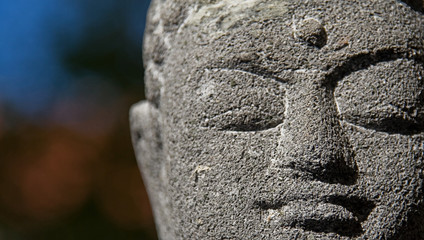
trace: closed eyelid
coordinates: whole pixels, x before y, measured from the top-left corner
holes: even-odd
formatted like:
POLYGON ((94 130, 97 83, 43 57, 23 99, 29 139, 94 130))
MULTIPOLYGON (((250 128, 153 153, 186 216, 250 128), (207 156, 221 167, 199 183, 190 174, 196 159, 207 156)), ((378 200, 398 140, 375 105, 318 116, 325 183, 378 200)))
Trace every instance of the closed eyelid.
POLYGON ((424 64, 418 60, 403 57, 390 61, 383 61, 351 73, 343 78, 335 87, 334 92, 334 96, 338 105, 338 109, 343 119, 353 124, 379 131, 389 133, 396 133, 406 135, 412 135, 423 132, 424 126, 422 121, 424 116, 423 99, 424 93, 422 77, 424 72, 424 64))
MULTIPOLYGON (((222 126, 218 126, 221 124, 215 124, 227 117, 234 118, 234 114, 238 112, 243 110, 237 109, 229 110, 223 113, 218 114, 209 119, 205 122, 204 122, 202 127, 210 127, 208 128, 214 127, 219 131, 223 131, 227 132, 231 131, 236 132, 255 132, 266 131, 274 128, 281 124, 282 120, 279 118, 272 119, 265 123, 258 122, 247 124, 234 123, 230 124, 223 124, 222 126)), ((245 111, 249 109, 244 109, 245 111)))
POLYGON ((285 88, 279 83, 268 78, 240 70, 220 68, 204 70, 204 77, 200 80, 198 92, 199 96, 198 100, 204 106, 200 126, 221 131, 232 131, 249 132, 265 130, 276 126, 281 122, 284 117, 284 105, 282 100, 284 96, 285 88))

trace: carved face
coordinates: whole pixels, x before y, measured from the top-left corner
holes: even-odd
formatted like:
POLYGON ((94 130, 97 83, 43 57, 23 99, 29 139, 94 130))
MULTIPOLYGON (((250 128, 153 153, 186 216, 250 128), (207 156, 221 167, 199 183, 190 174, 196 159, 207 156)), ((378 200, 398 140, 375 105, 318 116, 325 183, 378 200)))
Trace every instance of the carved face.
MULTIPOLYGON (((396 1, 305 1, 253 0, 245 1, 223 0, 198 5, 187 11, 178 29, 167 33, 174 26, 166 25, 161 33, 169 50, 161 61, 146 60, 147 79, 160 85, 160 103, 144 103, 134 107, 132 120, 135 147, 154 208, 160 235, 165 239, 424 239, 423 196, 424 125, 424 22, 423 15, 396 1)), ((157 48, 147 45, 146 50, 157 48)))

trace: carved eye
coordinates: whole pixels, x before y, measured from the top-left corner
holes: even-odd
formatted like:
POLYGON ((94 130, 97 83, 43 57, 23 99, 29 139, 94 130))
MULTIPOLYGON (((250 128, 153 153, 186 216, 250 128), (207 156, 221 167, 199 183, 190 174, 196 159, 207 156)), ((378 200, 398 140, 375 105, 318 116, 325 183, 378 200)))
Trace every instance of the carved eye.
POLYGON ((206 71, 201 81, 198 91, 200 103, 204 111, 201 126, 220 130, 243 131, 259 131, 275 127, 283 121, 284 117, 284 89, 282 84, 272 79, 264 78, 254 74, 236 70, 215 69, 206 71))
POLYGON ((344 120, 353 124, 376 130, 390 133, 411 134, 419 133, 424 131, 424 68, 423 64, 413 60, 401 59, 392 61, 382 62, 364 69, 353 72, 339 82, 335 90, 335 96, 341 116, 344 120))

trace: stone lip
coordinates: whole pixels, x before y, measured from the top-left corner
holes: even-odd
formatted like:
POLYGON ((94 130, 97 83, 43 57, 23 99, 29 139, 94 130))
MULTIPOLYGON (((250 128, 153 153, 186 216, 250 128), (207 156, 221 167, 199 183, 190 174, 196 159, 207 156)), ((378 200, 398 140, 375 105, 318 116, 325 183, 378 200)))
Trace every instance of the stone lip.
POLYGON ((317 198, 309 198, 305 196, 291 196, 289 200, 284 200, 270 201, 264 200, 255 202, 254 206, 265 212, 268 216, 267 221, 274 221, 282 227, 296 228, 300 228, 307 231, 322 233, 335 233, 341 236, 354 237, 360 236, 364 232, 360 223, 365 221, 372 210, 376 206, 373 202, 357 196, 330 195, 317 198))

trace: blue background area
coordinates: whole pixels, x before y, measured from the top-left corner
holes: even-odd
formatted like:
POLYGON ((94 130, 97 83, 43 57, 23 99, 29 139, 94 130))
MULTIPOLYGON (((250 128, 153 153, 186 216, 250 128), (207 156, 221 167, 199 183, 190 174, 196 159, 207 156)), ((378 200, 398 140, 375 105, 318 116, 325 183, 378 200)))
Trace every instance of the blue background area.
POLYGON ((0 0, 0 209, 0 239, 17 240, 86 240, 93 239, 112 240, 119 239, 134 240, 138 239, 155 240, 156 236, 152 214, 134 154, 129 130, 128 111, 132 105, 143 98, 142 44, 145 20, 150 0, 0 0))
POLYGON ((93 1, 71 0, 12 0, 14 1, 4 0, 0 2, 0 101, 10 104, 19 112, 26 115, 36 115, 46 110, 54 100, 64 94, 73 80, 72 74, 62 64, 60 53, 74 47, 82 40, 85 28, 90 25, 102 24, 104 14, 111 14, 113 10, 127 2, 125 14, 127 18, 128 39, 141 47, 142 35, 145 23, 145 17, 149 1, 123 1, 113 0, 93 1))

